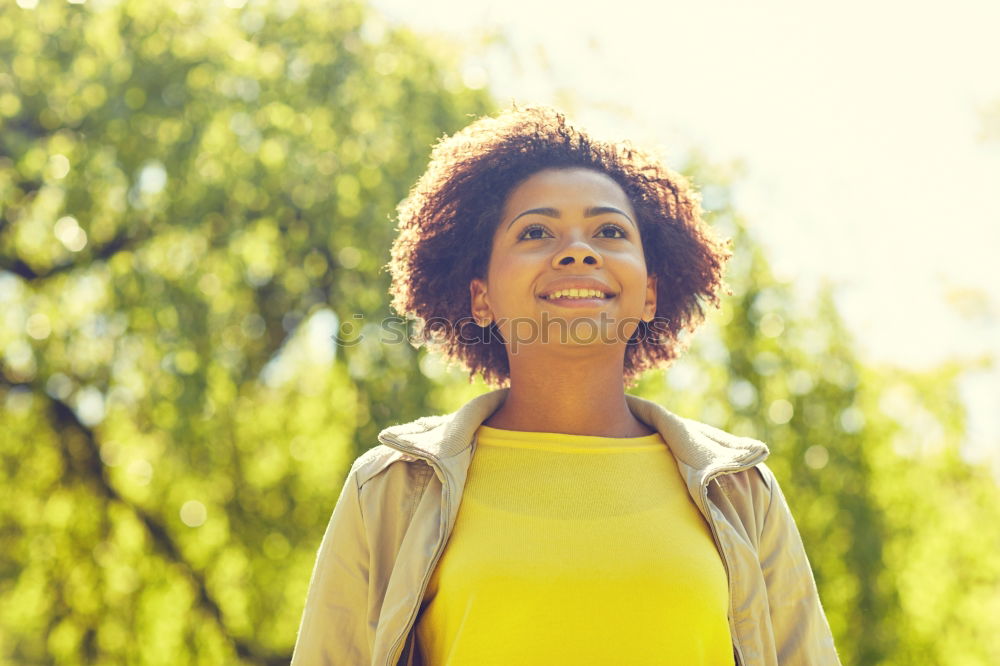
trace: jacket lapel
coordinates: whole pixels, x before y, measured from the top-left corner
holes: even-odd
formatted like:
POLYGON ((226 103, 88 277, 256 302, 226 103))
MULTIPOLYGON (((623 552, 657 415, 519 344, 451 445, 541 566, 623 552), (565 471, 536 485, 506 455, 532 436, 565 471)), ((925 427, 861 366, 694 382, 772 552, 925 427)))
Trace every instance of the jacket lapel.
MULTIPOLYGON (((626 402, 635 416, 659 432, 677 460, 690 494, 704 512, 700 490, 716 475, 748 468, 764 460, 770 454, 766 445, 756 439, 737 436, 697 421, 677 416, 657 403, 626 393, 626 402)), ((452 414, 422 418, 410 423, 385 428, 379 436, 380 441, 392 446, 394 440, 400 440, 432 460, 454 492, 453 499, 460 499, 475 446, 475 434, 480 425, 501 406, 510 389, 502 388, 475 397, 452 414)), ((453 523, 460 502, 452 501, 450 509, 449 523, 453 523)))

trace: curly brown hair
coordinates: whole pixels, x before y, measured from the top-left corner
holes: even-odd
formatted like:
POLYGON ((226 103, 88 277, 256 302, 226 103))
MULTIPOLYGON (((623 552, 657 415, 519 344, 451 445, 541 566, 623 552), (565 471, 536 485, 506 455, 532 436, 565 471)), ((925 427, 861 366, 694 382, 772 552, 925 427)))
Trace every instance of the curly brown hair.
POLYGON ((641 322, 626 348, 623 378, 627 386, 647 368, 667 366, 688 347, 681 330, 692 332, 704 321, 703 300, 718 307, 724 267, 731 253, 701 217, 700 198, 683 177, 667 168, 658 158, 625 142, 600 141, 568 122, 565 116, 552 108, 532 106, 479 119, 435 146, 427 169, 398 208, 398 232, 387 267, 392 277, 392 308, 401 315, 415 318, 418 327, 414 344, 423 343, 470 371, 470 381, 479 372, 489 386, 508 386, 510 377, 507 352, 494 322, 485 330, 471 318, 470 280, 485 279, 494 232, 509 193, 527 178, 544 169, 587 168, 607 174, 622 188, 636 212, 648 272, 657 278, 657 312, 652 322, 641 322))

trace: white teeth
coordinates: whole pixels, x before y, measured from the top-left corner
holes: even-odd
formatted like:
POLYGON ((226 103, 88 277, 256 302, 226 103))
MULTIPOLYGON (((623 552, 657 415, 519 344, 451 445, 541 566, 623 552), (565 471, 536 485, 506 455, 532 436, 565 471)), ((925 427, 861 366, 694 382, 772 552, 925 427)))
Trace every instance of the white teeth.
POLYGON ((596 289, 564 289, 552 293, 545 297, 548 299, 569 298, 605 298, 604 292, 596 289))

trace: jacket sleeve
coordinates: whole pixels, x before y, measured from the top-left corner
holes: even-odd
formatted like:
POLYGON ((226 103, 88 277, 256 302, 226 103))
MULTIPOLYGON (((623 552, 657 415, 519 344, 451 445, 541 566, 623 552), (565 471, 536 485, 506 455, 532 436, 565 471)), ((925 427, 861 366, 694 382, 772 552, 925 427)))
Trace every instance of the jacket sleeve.
POLYGON ((366 620, 369 572, 369 552, 360 505, 359 488, 355 463, 346 480, 320 545, 292 658, 291 666, 320 666, 370 663, 371 651, 366 620))
POLYGON ((829 625, 822 607, 812 570, 799 533, 778 482, 769 468, 759 463, 759 468, 770 491, 770 500, 764 516, 759 539, 759 558, 767 589, 768 602, 778 661, 781 665, 840 665, 829 625))

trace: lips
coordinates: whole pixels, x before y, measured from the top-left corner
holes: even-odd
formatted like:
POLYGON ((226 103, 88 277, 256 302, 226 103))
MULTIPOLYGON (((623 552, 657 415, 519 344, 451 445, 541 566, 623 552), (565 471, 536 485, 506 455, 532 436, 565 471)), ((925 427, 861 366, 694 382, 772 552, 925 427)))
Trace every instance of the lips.
POLYGON ((615 291, 601 282, 591 279, 561 279, 546 286, 538 296, 546 300, 572 300, 576 299, 589 300, 609 299, 616 296, 615 291))

